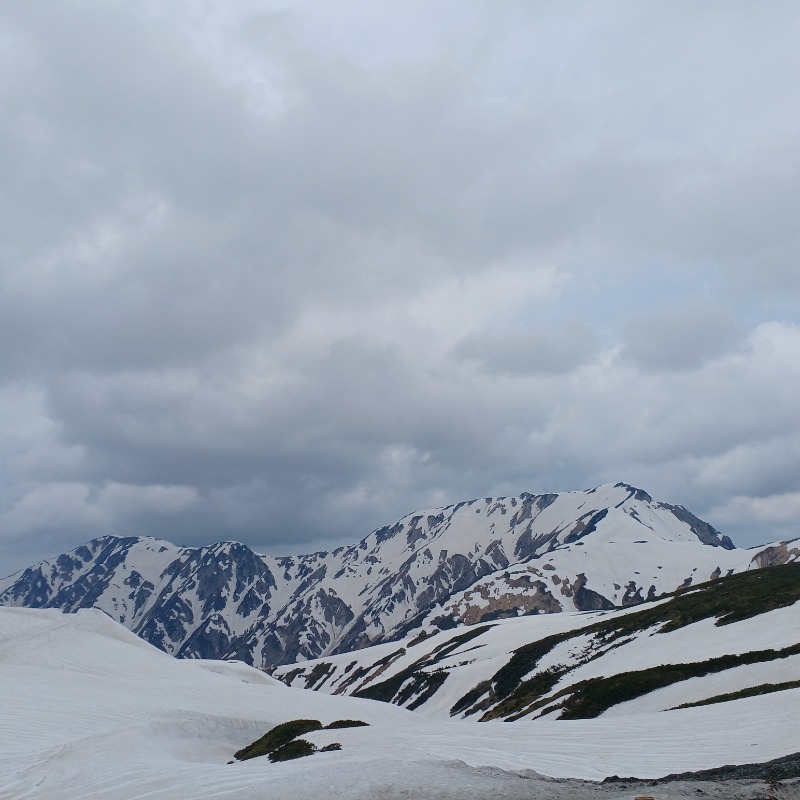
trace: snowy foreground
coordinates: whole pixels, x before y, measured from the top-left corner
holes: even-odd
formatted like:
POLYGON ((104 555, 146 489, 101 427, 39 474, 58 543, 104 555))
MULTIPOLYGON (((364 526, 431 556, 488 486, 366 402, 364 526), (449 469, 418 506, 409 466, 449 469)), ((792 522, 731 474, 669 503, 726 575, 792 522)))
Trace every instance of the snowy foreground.
MULTIPOLYGON (((478 722, 459 720, 438 721, 388 704, 285 687, 257 670, 238 663, 176 660, 150 646, 97 610, 62 615, 59 611, 0 608, 0 799, 32 798, 177 799, 204 798, 274 798, 481 798, 566 797, 630 797, 653 792, 639 788, 577 787, 555 782, 541 783, 533 773, 598 781, 609 775, 655 777, 677 772, 764 761, 800 751, 800 689, 685 710, 634 713, 581 721, 478 722), (344 718, 365 720, 371 727, 321 731, 305 736, 319 746, 338 741, 343 749, 277 765, 263 758, 228 765, 233 753, 282 721, 313 717, 325 723, 344 718)), ((676 787, 657 792, 657 798, 690 796, 676 787)), ((723 797, 711 786, 705 796, 723 797)))

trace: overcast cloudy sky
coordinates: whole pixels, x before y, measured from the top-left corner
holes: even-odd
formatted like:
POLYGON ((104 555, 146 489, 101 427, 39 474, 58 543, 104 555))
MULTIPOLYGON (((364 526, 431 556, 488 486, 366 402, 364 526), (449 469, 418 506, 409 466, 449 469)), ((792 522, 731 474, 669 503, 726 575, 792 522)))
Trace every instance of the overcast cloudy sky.
POLYGON ((104 533, 160 536, 185 545, 235 538, 267 553, 300 552, 349 543, 411 511, 479 496, 579 489, 621 479, 696 512, 744 546, 800 534, 800 9, 796 2, 557 2, 185 0, 2 0, 0 14, 0 566, 3 575, 104 533))

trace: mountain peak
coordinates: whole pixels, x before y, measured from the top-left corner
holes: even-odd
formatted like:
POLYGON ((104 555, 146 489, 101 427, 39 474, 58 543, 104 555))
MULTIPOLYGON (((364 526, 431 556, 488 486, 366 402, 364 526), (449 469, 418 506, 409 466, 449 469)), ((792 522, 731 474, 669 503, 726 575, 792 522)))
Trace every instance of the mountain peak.
MULTIPOLYGON (((421 628, 436 629, 506 616, 625 606, 648 600, 682 585, 749 568, 760 555, 736 550, 727 538, 682 507, 654 501, 648 493, 624 482, 584 491, 481 498, 409 514, 393 524, 375 530, 361 542, 328 552, 282 557, 259 555, 242 542, 224 542, 188 549, 154 538, 104 536, 0 582, 0 604, 64 609, 99 608, 166 652, 185 657, 236 657, 263 667, 316 657, 394 639, 421 628)), ((761 560, 793 559, 796 549, 774 549, 761 560)))

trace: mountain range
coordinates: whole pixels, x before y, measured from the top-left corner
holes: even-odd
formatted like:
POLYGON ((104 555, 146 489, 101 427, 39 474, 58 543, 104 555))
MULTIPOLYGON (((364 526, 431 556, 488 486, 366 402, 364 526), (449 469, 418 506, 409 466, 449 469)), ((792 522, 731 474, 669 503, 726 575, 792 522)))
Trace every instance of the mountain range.
POLYGON ((0 605, 73 610, 96 607, 166 653, 189 658, 235 658, 263 668, 345 653, 418 633, 425 634, 505 618, 564 611, 598 611, 632 606, 694 583, 800 558, 800 542, 781 542, 747 550, 736 549, 728 538, 681 506, 655 501, 648 493, 620 482, 584 491, 480 499, 411 514, 373 532, 358 543, 326 552, 281 557, 257 554, 240 542, 223 542, 199 548, 180 547, 159 539, 106 536, 0 580, 0 605))

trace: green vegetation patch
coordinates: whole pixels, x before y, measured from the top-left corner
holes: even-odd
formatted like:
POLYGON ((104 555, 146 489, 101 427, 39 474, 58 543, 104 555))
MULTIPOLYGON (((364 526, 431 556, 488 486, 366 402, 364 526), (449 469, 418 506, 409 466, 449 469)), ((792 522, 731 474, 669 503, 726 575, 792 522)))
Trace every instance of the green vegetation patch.
POLYGON ((663 631, 674 630, 700 620, 713 617, 717 618, 717 625, 723 625, 754 617, 776 609, 792 605, 800 600, 800 563, 792 563, 744 572, 734 575, 717 579, 694 587, 688 587, 678 590, 670 602, 653 610, 665 609, 670 617, 663 631))
POLYGON ((370 724, 360 720, 344 719, 336 720, 324 727, 328 730, 335 729, 339 729, 359 727, 367 726, 370 724))
MULTIPOLYGON (((303 719, 298 719, 279 724, 263 736, 246 747, 241 749, 234 754, 236 759, 244 760, 265 755, 270 755, 291 742, 297 737, 316 730, 320 730, 324 727, 319 720, 303 719)), ((287 760, 282 758, 277 760, 287 760)))
POLYGON ((583 632, 590 632, 607 627, 609 633, 633 633, 655 625, 662 624, 661 632, 672 631, 705 619, 717 618, 717 625, 723 625, 747 619, 800 601, 800 563, 793 563, 749 571, 682 588, 676 591, 668 602, 643 609, 615 620, 595 624, 586 628, 583 632))
POLYGON ((604 638, 614 639, 660 625, 662 632, 673 631, 705 619, 717 618, 717 626, 741 621, 800 601, 800 562, 749 571, 682 588, 676 591, 667 602, 645 608, 618 618, 598 622, 572 634, 596 633, 604 638))
POLYGON ((714 673, 749 664, 766 662, 800 654, 800 644, 778 650, 752 651, 744 654, 728 655, 695 663, 662 665, 643 670, 621 673, 607 678, 603 677, 589 679, 570 686, 559 694, 566 696, 559 719, 581 719, 594 718, 613 706, 636 698, 677 682, 714 673))
MULTIPOLYGON (((655 628, 662 632, 670 632, 704 619, 717 618, 717 625, 741 621, 800 601, 800 562, 754 570, 680 589, 666 602, 617 617, 601 620, 583 628, 552 635, 517 649, 506 664, 497 671, 491 680, 487 698, 479 704, 481 710, 488 709, 481 720, 501 718, 527 713, 544 704, 539 702, 570 670, 601 656, 611 648, 624 644, 624 640, 644 630, 655 628), (571 666, 555 667, 541 672, 526 681, 523 676, 533 674, 540 660, 562 642, 586 635, 594 637, 596 647, 594 652, 571 666)), ((453 706, 451 713, 460 713, 488 692, 483 683, 481 693, 471 690, 453 706)), ((578 703, 576 713, 583 715, 588 707, 588 698, 596 689, 586 689, 586 702, 578 703)), ((601 694, 611 691, 611 683, 596 688, 601 694)), ((578 684, 560 694, 572 692, 578 684)), ((655 674, 643 680, 656 680, 655 674)), ((676 677, 665 685, 684 678, 676 677)), ((616 681, 616 676, 602 681, 616 681)), ((645 689, 634 697, 653 689, 645 689)))
POLYGON ((291 760, 311 755, 317 751, 316 745, 304 739, 295 739, 268 753, 268 759, 273 763, 291 760))
POLYGON ((321 662, 316 664, 309 674, 305 676, 305 689, 319 689, 320 687, 335 669, 332 663, 325 662, 321 662))
POLYGON ((746 688, 735 692, 717 695, 703 700, 679 705, 675 709, 683 709, 725 702, 743 698, 762 695, 796 688, 800 688, 800 680, 796 681, 791 681, 775 684, 763 684, 756 686, 746 688))
POLYGON ((420 672, 414 675, 411 681, 403 687, 397 698, 397 704, 403 705, 416 694, 417 696, 408 706, 408 710, 416 710, 431 698, 444 682, 450 673, 443 669, 438 669, 431 672, 420 672))
POLYGON ((535 667, 537 663, 557 645, 573 637, 576 632, 570 631, 565 633, 552 635, 517 649, 513 654, 510 660, 493 676, 492 683, 496 695, 500 698, 508 697, 519 686, 523 676, 530 673, 535 667))
POLYGON ((419 672, 415 664, 402 670, 395 675, 383 681, 371 684, 354 692, 352 696, 380 701, 390 703, 397 694, 404 683, 411 677, 419 672))
MULTIPOLYGON (((554 668, 542 671, 527 680, 522 680, 524 675, 532 673, 541 659, 560 643, 568 640, 579 633, 584 633, 588 629, 583 629, 579 632, 571 631, 552 635, 517 649, 507 663, 492 677, 489 699, 483 706, 490 706, 496 699, 501 701, 482 716, 481 721, 502 718, 526 710, 540 698, 548 693, 570 669, 566 667, 554 668)), ((456 705, 461 705, 467 698, 466 694, 456 705)))
POLYGON ((419 634, 410 641, 407 646, 412 647, 422 642, 431 636, 434 635, 434 631, 428 631, 422 630, 419 634))
POLYGON ((554 666, 537 674, 520 686, 521 691, 518 692, 499 706, 500 713, 511 721, 517 720, 530 713, 551 703, 552 699, 546 696, 568 671, 566 668, 554 666))
MULTIPOLYGON (((401 648, 388 655, 370 664, 364 665, 356 668, 345 680, 341 681, 337 689, 337 693, 345 692, 350 686, 355 684, 363 678, 367 678, 370 673, 374 673, 378 674, 391 665, 394 661, 406 654, 405 648, 401 648)), ((359 696, 357 692, 353 692, 353 696, 359 696)))
POLYGON ((354 692, 353 696, 402 705, 415 695, 418 695, 408 708, 414 710, 432 697, 445 681, 449 673, 444 669, 425 670, 453 652, 461 646, 481 635, 493 626, 487 625, 472 628, 451 638, 428 654, 384 681, 376 682, 354 692))
MULTIPOLYGON (((480 699, 492 691, 490 680, 484 680, 479 683, 459 699, 452 707, 449 714, 453 716, 463 712, 475 705, 480 699)), ((474 710, 468 713, 474 713, 474 710)))
MULTIPOLYGON (((317 751, 317 747, 311 742, 297 737, 314 731, 366 726, 369 724, 360 720, 343 719, 337 720, 324 727, 319 720, 297 719, 280 724, 256 741, 235 753, 236 759, 242 760, 267 755, 271 763, 285 761, 311 755, 317 751)), ((335 742, 321 748, 320 752, 341 750, 341 743, 335 742)))
POLYGON ((390 703, 394 701, 397 705, 402 705, 415 695, 419 695, 408 708, 412 710, 420 706, 436 692, 445 681, 449 673, 445 670, 435 670, 431 672, 426 672, 418 666, 417 662, 384 681, 363 688, 353 693, 353 696, 390 703))
POLYGON ((468 629, 463 633, 450 638, 448 641, 439 646, 426 658, 426 662, 430 664, 440 660, 448 655, 463 645, 483 634, 493 626, 488 625, 484 625, 468 629))

